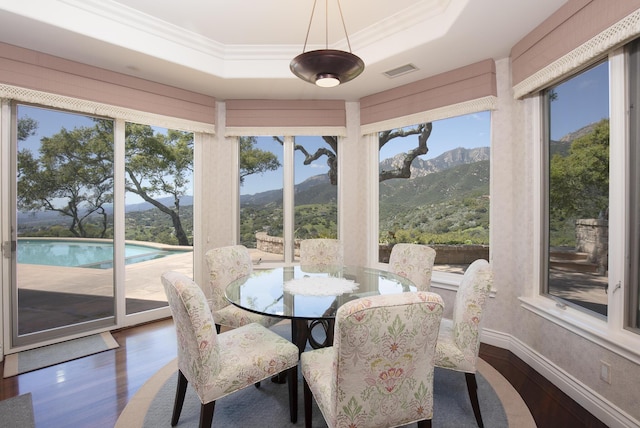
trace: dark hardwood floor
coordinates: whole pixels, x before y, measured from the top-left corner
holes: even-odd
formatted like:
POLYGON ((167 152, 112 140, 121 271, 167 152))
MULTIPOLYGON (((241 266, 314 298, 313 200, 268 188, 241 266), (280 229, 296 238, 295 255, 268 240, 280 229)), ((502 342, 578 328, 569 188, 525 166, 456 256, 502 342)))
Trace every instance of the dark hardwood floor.
MULTIPOLYGON (((119 415, 131 398, 144 383, 161 368, 176 357, 175 333, 171 320, 169 319, 114 332, 113 336, 120 345, 117 349, 9 378, 0 380, 0 400, 30 392, 33 398, 36 426, 50 428, 113 427, 119 415)), ((524 399, 532 413, 538 426, 542 428, 587 427, 606 427, 603 423, 595 418, 508 351, 482 344, 481 356, 509 380, 524 399)))
POLYGON ((119 348, 43 369, 0 380, 0 400, 31 391, 33 400, 36 426, 50 428, 113 427, 119 415, 127 403, 142 385, 163 366, 176 357, 176 343, 175 332, 171 319, 114 332, 113 336, 119 344, 119 348))

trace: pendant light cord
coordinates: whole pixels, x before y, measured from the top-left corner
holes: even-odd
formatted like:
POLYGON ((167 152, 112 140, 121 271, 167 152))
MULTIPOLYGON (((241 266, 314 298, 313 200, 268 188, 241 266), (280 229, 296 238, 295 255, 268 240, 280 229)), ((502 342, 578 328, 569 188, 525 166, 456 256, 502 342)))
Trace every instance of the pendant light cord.
POLYGON ((311 26, 312 24, 314 14, 317 0, 314 0, 312 11, 309 22, 307 31, 303 48, 303 54, 306 50, 306 48, 309 35, 311 26))
MULTIPOLYGON (((337 3, 340 16, 348 47, 350 53, 352 51, 342 11, 340 3, 340 0, 337 0, 337 3)), ((315 11, 317 0, 314 0, 312 11, 307 31, 303 48, 303 54, 306 50, 306 48, 315 11)), ((325 0, 325 49, 328 49, 328 4, 329 0, 325 0)))
POLYGON ((349 52, 353 52, 352 51, 348 35, 346 28, 342 11, 340 3, 340 0, 337 0, 337 3, 344 31, 348 46, 349 50, 349 52))

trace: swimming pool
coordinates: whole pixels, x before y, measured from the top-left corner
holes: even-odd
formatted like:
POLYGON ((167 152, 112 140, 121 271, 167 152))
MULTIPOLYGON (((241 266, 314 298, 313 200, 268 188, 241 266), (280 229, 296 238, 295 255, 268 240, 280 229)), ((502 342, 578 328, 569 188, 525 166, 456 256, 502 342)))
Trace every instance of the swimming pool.
MULTIPOLYGON (((79 267, 101 269, 109 269, 113 267, 113 243, 108 241, 76 240, 18 239, 17 250, 17 262, 23 264, 29 264, 68 267, 79 267)), ((132 244, 126 243, 125 248, 125 265, 132 264, 160 258, 175 254, 188 252, 192 250, 166 250, 150 246, 132 244)))

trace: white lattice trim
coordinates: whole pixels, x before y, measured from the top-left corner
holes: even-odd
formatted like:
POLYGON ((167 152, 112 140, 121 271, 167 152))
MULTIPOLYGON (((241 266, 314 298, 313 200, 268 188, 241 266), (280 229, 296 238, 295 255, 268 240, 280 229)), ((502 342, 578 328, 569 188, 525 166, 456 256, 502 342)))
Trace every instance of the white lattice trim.
POLYGON ((540 89, 563 76, 578 69, 612 49, 626 42, 640 34, 640 11, 639 9, 597 35, 588 41, 522 81, 513 87, 515 99, 519 98, 540 89))
POLYGON ((361 126, 361 135, 365 135, 398 128, 459 116, 472 113, 495 109, 497 105, 497 97, 493 96, 489 96, 443 107, 383 121, 364 125, 361 126))
POLYGON ((99 116, 120 119, 136 123, 194 132, 215 133, 215 125, 184 119, 166 116, 85 100, 4 84, 0 84, 0 97, 21 102, 36 104, 99 116))

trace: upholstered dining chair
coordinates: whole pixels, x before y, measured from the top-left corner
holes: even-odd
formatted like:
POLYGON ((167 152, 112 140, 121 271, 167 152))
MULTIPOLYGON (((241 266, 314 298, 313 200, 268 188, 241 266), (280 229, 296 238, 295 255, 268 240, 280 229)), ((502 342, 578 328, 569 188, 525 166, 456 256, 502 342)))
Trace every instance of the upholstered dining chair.
POLYGON ((394 273, 408 279, 413 282, 419 291, 429 291, 431 283, 432 271, 436 255, 436 251, 432 248, 426 245, 405 243, 398 243, 393 246, 389 259, 389 270, 394 273))
POLYGON ((178 380, 171 425, 175 426, 179 420, 188 384, 194 388, 201 402, 200 427, 211 427, 216 400, 281 372, 287 371, 289 390, 290 419, 294 424, 297 420, 297 379, 298 347, 267 328, 255 323, 248 324, 218 335, 214 327, 214 320, 202 289, 194 282, 183 274, 176 272, 165 272, 161 277, 175 325, 178 345, 178 380))
POLYGON ((329 428, 348 427, 391 427, 417 422, 420 428, 430 427, 433 411, 434 352, 444 305, 440 295, 420 291, 360 298, 346 303, 339 308, 336 317, 334 346, 303 352, 300 361, 304 382, 305 428, 311 427, 312 397, 316 401, 329 428))
POLYGON ((481 322, 484 310, 493 282, 492 270, 490 264, 485 259, 478 259, 471 264, 465 272, 457 292, 453 308, 452 319, 442 319, 436 350, 435 366, 465 373, 467 388, 475 418, 479 427, 483 428, 483 424, 477 394, 477 383, 475 375, 480 345, 481 322))
POLYGON ((316 239, 307 239, 300 242, 300 265, 321 266, 338 266, 343 264, 344 254, 343 245, 341 241, 337 239, 331 239, 320 238, 316 239))
POLYGON ((229 283, 237 279, 251 274, 253 270, 251 258, 247 248, 241 245, 225 246, 206 251, 205 257, 209 271, 209 280, 203 290, 214 318, 217 332, 220 333, 221 326, 233 328, 255 322, 268 328, 282 320, 278 318, 261 315, 239 308, 228 301, 225 296, 225 289, 229 283))

